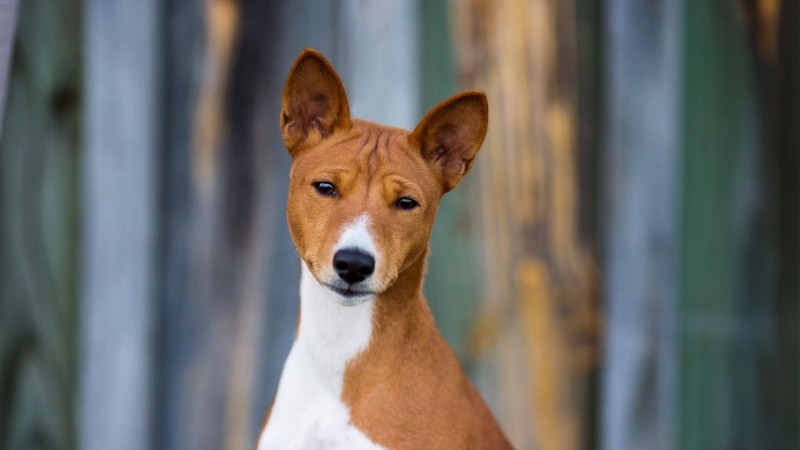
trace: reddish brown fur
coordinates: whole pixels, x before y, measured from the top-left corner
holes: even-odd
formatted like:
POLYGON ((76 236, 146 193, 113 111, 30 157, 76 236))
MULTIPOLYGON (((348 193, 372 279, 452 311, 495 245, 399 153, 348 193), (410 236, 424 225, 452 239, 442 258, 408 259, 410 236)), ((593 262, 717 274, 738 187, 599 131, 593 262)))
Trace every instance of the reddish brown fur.
POLYGON ((351 120, 344 87, 330 64, 317 51, 305 50, 294 65, 285 88, 281 123, 285 142, 293 158, 287 206, 289 229, 300 256, 318 280, 330 269, 332 250, 338 236, 329 230, 338 230, 361 214, 369 214, 374 241, 382 257, 373 276, 381 281, 374 308, 373 331, 368 348, 347 364, 342 399, 350 409, 352 423, 375 442, 388 448, 511 448, 509 443, 481 398, 459 366, 458 360, 438 331, 421 290, 429 238, 441 196, 454 187, 469 170, 486 133, 488 110, 485 96, 477 91, 466 92, 447 100, 432 110, 412 132, 359 120, 351 120), (316 181, 328 181, 337 185, 337 197, 321 197, 311 186, 316 181), (393 204, 402 196, 412 197, 421 205, 412 211, 398 210, 393 204))
POLYGON ((421 284, 425 267, 425 253, 402 275, 394 285, 376 299, 373 335, 369 347, 349 364, 346 372, 343 399, 351 409, 352 422, 376 443, 392 449, 446 448, 471 449, 502 449, 511 447, 503 433, 478 393, 464 374, 454 353, 439 333, 421 290, 421 284))

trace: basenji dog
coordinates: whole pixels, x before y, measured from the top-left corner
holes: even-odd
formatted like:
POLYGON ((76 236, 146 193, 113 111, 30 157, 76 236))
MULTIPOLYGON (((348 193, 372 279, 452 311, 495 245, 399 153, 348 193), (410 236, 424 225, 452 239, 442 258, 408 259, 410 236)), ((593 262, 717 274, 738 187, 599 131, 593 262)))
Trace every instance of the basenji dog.
POLYGON ((331 64, 317 50, 303 50, 291 69, 283 91, 281 118, 282 137, 292 159, 287 204, 288 228, 301 260, 300 307, 296 337, 284 366, 274 401, 266 415, 256 449, 503 449, 511 446, 490 411, 461 368, 458 359, 439 332, 422 290, 430 235, 441 196, 455 187, 471 168, 487 131, 489 106, 483 92, 467 91, 448 99, 431 110, 411 132, 350 117, 344 86, 331 64))

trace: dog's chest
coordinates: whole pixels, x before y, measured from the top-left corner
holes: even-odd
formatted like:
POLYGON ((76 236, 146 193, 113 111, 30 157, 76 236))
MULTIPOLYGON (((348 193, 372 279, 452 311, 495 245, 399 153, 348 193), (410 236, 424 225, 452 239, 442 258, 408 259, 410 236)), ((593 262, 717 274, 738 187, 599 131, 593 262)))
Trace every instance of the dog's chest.
POLYGON ((337 392, 331 392, 328 386, 323 386, 309 371, 308 362, 302 348, 295 346, 287 360, 267 427, 263 431, 259 443, 258 450, 278 449, 377 449, 381 448, 350 423, 350 414, 346 405, 341 401, 337 392))
POLYGON ((300 327, 297 338, 285 363, 268 423, 259 438, 257 450, 284 449, 381 449, 361 431, 350 423, 350 410, 341 400, 345 364, 369 345, 372 329, 372 302, 346 308, 335 303, 310 275, 304 265, 301 280, 301 304, 300 327))

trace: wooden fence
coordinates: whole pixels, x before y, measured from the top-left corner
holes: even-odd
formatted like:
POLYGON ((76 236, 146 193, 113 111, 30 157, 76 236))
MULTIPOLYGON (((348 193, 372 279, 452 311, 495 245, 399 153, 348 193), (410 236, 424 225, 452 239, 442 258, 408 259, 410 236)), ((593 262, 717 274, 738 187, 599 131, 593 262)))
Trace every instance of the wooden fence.
POLYGON ((710 1, 562 0, 364 1, 194 0, 0 0, 0 173, 0 449, 238 449, 252 447, 291 342, 296 321, 299 269, 283 215, 289 159, 278 134, 279 94, 290 64, 303 47, 316 47, 329 56, 343 77, 354 115, 409 129, 429 107, 463 87, 484 89, 490 98, 490 131, 473 174, 444 199, 434 232, 426 288, 437 322, 516 446, 543 449, 798 448, 800 413, 800 207, 800 77, 797 0, 710 1))

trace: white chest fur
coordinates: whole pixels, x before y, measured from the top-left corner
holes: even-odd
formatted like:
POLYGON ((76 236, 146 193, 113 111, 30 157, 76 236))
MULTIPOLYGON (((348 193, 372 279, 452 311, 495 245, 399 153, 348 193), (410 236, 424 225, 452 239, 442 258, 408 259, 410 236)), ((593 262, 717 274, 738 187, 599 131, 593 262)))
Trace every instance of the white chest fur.
POLYGON ((372 330, 372 311, 374 302, 370 300, 355 306, 342 306, 332 298, 334 294, 321 286, 302 262, 302 269, 300 293, 301 301, 300 325, 297 337, 285 364, 268 424, 259 438, 258 450, 285 449, 377 449, 381 448, 350 423, 350 414, 347 407, 341 400, 344 370, 347 362, 368 346, 372 330))

